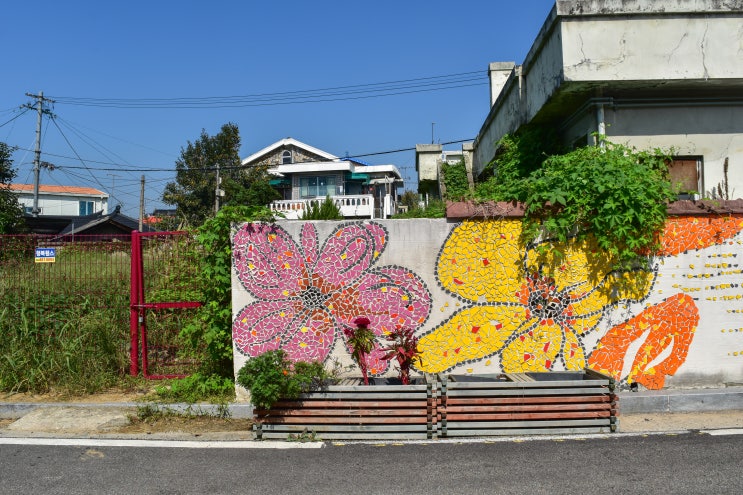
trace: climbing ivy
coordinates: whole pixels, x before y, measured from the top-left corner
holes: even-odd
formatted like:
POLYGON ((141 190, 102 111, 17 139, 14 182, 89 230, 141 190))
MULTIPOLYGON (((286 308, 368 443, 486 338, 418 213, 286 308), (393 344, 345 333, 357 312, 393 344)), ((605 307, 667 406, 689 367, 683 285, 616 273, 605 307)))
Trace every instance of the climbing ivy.
POLYGON ((459 200, 464 198, 470 196, 469 185, 466 168, 464 161, 460 160, 459 162, 453 164, 443 163, 441 169, 446 192, 445 197, 451 200, 459 200))
POLYGON ((657 149, 652 152, 638 151, 624 146, 603 141, 603 146, 591 146, 580 148, 561 154, 551 133, 532 128, 524 134, 514 136, 508 135, 499 141, 496 157, 486 170, 486 176, 476 186, 476 200, 518 201, 526 205, 523 234, 525 242, 546 241, 541 245, 549 250, 551 241, 565 243, 569 238, 593 236, 600 248, 608 254, 619 269, 632 266, 654 252, 657 247, 658 238, 667 218, 667 203, 674 199, 668 176, 669 155, 657 149))
POLYGON ((498 201, 526 201, 527 186, 523 183, 531 174, 540 169, 545 159, 550 155, 560 153, 560 147, 556 135, 553 131, 539 127, 532 127, 515 134, 506 134, 496 144, 496 154, 494 160, 481 172, 475 187, 475 197, 498 201))
POLYGON ((667 216, 667 203, 675 199, 668 178, 668 156, 658 150, 654 152, 643 152, 607 142, 604 147, 593 146, 580 148, 563 155, 553 155, 546 159, 541 168, 532 173, 525 181, 525 235, 532 240, 538 237, 556 240, 563 243, 573 236, 580 238, 590 235, 596 239, 599 248, 608 253, 619 267, 631 265, 657 249, 659 234, 664 227, 667 216))

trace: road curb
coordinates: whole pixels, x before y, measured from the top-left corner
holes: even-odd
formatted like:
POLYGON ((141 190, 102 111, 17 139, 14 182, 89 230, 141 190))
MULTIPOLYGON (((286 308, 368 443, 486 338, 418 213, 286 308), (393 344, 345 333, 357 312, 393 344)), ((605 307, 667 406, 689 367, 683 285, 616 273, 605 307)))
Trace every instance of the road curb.
POLYGON ((743 387, 730 387, 719 389, 691 389, 632 392, 619 392, 619 406, 622 414, 667 413, 710 412, 728 410, 743 410, 743 387))
MULTIPOLYGON (((625 391, 618 392, 620 414, 709 412, 731 410, 743 410, 743 388, 738 386, 714 389, 677 389, 635 392, 625 391)), ((104 403, 78 402, 45 403, 25 402, 0 402, 0 419, 14 419, 22 417, 38 408, 61 407, 130 408, 134 410, 139 407, 152 406, 181 413, 199 414, 216 416, 225 415, 225 408, 230 418, 252 418, 254 408, 248 403, 234 403, 223 406, 208 404, 191 404, 179 403, 171 404, 128 402, 104 403)))

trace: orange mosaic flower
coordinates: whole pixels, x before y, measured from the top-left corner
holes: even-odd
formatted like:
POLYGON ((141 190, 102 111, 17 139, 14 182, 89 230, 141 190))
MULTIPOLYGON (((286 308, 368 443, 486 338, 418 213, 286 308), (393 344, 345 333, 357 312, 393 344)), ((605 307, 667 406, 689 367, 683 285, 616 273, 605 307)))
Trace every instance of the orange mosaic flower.
POLYGON ((743 215, 732 215, 725 217, 688 217, 668 218, 664 233, 661 239, 662 255, 676 255, 688 250, 701 249, 727 241, 743 230, 743 215))
POLYGON ((698 310, 692 298, 684 294, 677 294, 656 305, 652 306, 628 321, 611 329, 600 341, 597 347, 588 360, 589 367, 620 379, 627 357, 627 353, 629 346, 645 336, 633 361, 627 379, 628 383, 636 382, 650 389, 661 389, 664 385, 666 376, 673 375, 685 360, 699 320, 698 310))

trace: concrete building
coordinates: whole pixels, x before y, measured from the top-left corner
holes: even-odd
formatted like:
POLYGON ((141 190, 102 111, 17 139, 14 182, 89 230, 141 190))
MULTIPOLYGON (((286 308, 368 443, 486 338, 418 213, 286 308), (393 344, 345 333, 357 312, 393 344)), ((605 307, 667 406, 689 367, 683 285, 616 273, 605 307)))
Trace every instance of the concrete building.
POLYGON ((743 0, 558 0, 548 16, 523 63, 501 62, 490 64, 490 111, 474 143, 473 172, 476 177, 494 157, 498 139, 527 125, 550 126, 557 130, 564 144, 575 146, 594 143, 597 135, 605 135, 609 141, 645 150, 659 148, 672 151, 671 179, 678 191, 687 197, 740 197, 743 192, 743 61, 743 0))
POLYGON ((299 219, 311 201, 321 201, 330 195, 346 218, 386 218, 395 213, 397 208, 397 189, 403 185, 403 178, 395 165, 370 165, 353 158, 341 158, 289 137, 273 143, 242 160, 242 166, 267 165, 273 177, 271 184, 282 196, 282 200, 274 201, 270 206, 272 210, 284 214, 287 219, 299 219))
POLYGON ((440 198, 445 195, 445 184, 440 180, 441 174, 441 168, 444 163, 451 165, 464 162, 471 189, 474 183, 472 171, 473 143, 463 143, 460 150, 444 150, 441 144, 416 144, 416 171, 418 175, 419 183, 418 192, 429 197, 440 198))

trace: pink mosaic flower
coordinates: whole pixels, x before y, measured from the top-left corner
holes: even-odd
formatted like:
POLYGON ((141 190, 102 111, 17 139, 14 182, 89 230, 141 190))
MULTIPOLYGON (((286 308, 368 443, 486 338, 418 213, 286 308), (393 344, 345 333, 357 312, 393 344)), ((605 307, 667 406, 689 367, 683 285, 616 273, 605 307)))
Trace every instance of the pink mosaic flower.
MULTIPOLYGON (((267 351, 282 348, 292 360, 325 360, 345 328, 353 327, 354 318, 365 315, 370 321, 369 326, 379 338, 395 328, 406 327, 417 328, 427 320, 431 305, 431 295, 420 278, 406 268, 397 266, 373 266, 387 245, 387 232, 380 224, 370 222, 338 225, 320 248, 316 227, 310 222, 302 227, 301 246, 281 227, 275 224, 245 224, 234 236, 234 264, 239 280, 256 301, 241 310, 233 323, 233 340, 239 351, 249 356, 257 356, 267 351)), ((369 370, 376 375, 383 373, 389 364, 381 358, 385 355, 381 343, 377 342, 368 357, 369 370)))

